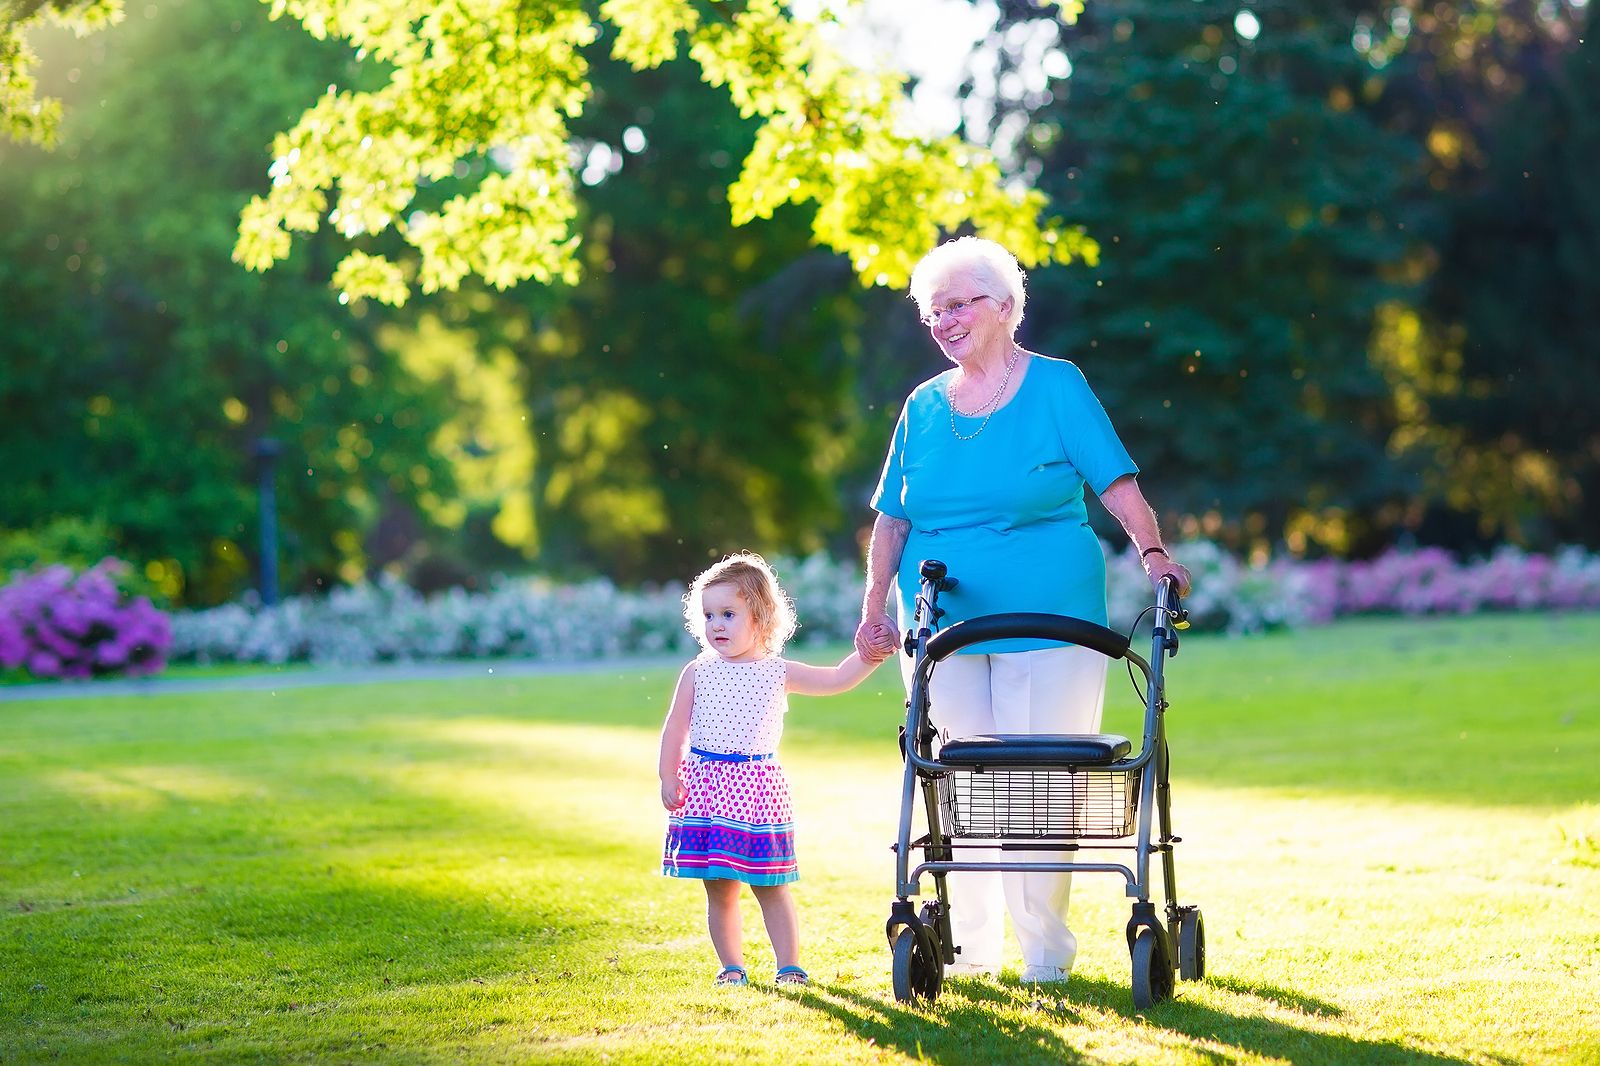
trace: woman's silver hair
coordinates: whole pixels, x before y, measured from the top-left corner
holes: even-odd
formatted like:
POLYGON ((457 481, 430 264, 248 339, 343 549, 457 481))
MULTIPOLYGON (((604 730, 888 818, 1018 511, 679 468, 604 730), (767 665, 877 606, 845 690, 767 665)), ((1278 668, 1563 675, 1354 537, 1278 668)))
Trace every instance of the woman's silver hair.
POLYGON ((1000 302, 1010 299, 1013 303, 1006 322, 1013 335, 1022 321, 1025 302, 1025 275, 1015 257, 1002 245, 984 238, 965 236, 943 243, 924 256, 912 271, 909 292, 923 315, 929 312, 933 294, 941 285, 957 275, 964 275, 974 282, 979 292, 1000 302))

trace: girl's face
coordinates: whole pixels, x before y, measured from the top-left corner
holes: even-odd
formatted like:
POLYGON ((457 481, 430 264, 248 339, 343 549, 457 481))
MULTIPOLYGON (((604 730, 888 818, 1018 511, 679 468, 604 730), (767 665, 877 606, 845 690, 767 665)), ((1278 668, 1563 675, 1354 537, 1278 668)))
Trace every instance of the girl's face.
POLYGON ((702 593, 705 645, 724 658, 733 661, 751 661, 762 658, 767 654, 752 613, 744 598, 732 584, 715 584, 705 588, 702 593))

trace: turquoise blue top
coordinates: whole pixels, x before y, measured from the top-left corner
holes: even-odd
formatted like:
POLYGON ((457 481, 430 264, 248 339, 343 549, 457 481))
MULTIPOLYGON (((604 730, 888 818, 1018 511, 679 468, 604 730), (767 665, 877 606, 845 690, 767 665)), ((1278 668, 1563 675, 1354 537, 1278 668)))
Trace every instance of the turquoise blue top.
MULTIPOLYGON (((1099 541, 1087 522, 1084 485, 1099 493, 1119 477, 1139 472, 1080 370, 1069 361, 1035 355, 1013 399, 997 410, 979 436, 963 441, 952 432, 948 390, 955 368, 918 385, 904 404, 871 506, 880 513, 911 522, 895 583, 902 627, 911 625, 922 559, 945 561, 959 587, 941 595, 942 629, 969 617, 998 613, 1045 611, 1107 624, 1105 561, 1099 541)), ((993 642, 965 649, 977 654, 1059 647, 1055 642, 1019 639, 993 642)), ((955 423, 963 435, 974 433, 983 419, 956 414, 955 423)))

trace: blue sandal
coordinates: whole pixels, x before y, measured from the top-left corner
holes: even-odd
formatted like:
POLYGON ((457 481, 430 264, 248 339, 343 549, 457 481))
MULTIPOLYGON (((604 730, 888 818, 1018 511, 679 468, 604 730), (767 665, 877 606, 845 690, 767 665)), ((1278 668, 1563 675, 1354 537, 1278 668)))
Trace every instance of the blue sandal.
POLYGON ((785 966, 777 971, 775 982, 778 986, 806 986, 810 984, 809 974, 799 966, 785 966))
POLYGON ((741 966, 727 966, 718 972, 715 979, 715 986, 722 987, 748 986, 749 982, 747 971, 741 966))

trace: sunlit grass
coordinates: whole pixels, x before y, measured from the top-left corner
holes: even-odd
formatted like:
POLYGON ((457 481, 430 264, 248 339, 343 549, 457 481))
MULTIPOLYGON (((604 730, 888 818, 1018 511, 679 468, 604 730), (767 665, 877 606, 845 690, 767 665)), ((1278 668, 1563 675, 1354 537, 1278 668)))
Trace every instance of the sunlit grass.
MULTIPOLYGON (((797 887, 814 988, 779 995, 754 906, 745 912, 753 988, 717 993, 698 886, 656 874, 662 821, 654 780, 655 734, 673 673, 659 670, 0 705, 0 1061, 280 1060, 758 1062, 1581 1062, 1600 1056, 1600 739, 1598 617, 1497 618, 1364 623, 1249 640, 1189 639, 1170 670, 1180 895, 1206 910, 1211 978, 1141 1017, 1130 1011, 1121 883, 1080 875, 1073 892, 1080 963, 1066 989, 1042 995, 1013 982, 954 981, 932 1010, 910 1010, 892 1001, 882 929, 894 885, 890 842, 899 790, 897 677, 886 668, 849 696, 795 701, 784 749, 796 793, 803 878, 797 887)), ((1123 680, 1109 694, 1125 729, 1136 708, 1123 680)))

